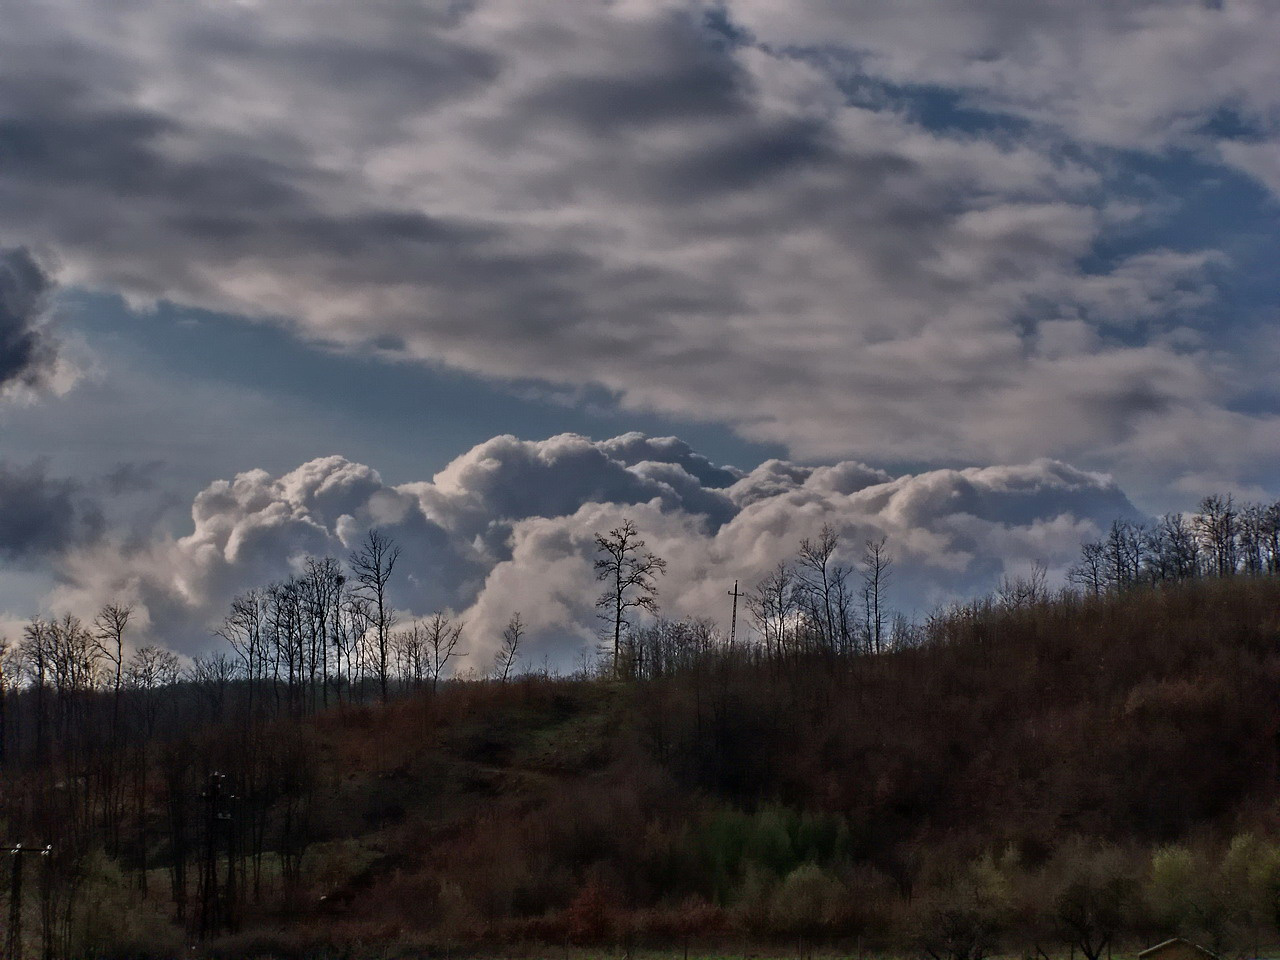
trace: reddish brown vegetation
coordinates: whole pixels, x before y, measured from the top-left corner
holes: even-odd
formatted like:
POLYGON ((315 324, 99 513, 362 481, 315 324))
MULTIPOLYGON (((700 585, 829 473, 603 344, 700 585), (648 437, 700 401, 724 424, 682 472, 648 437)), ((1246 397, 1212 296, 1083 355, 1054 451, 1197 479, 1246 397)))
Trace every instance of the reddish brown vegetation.
MULTIPOLYGON (((200 783, 215 766, 258 805, 235 852, 242 860, 233 925, 222 949, 248 954, 263 937, 427 944, 538 940, 558 944, 686 943, 732 936, 789 944, 844 940, 971 960, 997 948, 1050 950, 1185 932, 1230 949, 1274 938, 1280 914, 1279 806, 1280 580, 1240 577, 1089 599, 1073 597, 1019 606, 975 604, 931 624, 915 646, 876 655, 769 660, 712 652, 670 676, 638 683, 522 677, 507 683, 454 683, 379 707, 339 706, 310 720, 256 720, 235 714, 216 727, 186 720, 181 752, 153 744, 144 803, 151 871, 172 871, 182 830, 190 848, 185 882, 150 882, 147 909, 173 916, 180 894, 196 904, 200 783)), ((11 760, 2 798, 10 827, 38 833, 50 784, 41 766, 11 760)), ((115 848, 86 809, 78 814, 85 851, 105 846, 125 889, 140 883, 135 824, 115 848)))

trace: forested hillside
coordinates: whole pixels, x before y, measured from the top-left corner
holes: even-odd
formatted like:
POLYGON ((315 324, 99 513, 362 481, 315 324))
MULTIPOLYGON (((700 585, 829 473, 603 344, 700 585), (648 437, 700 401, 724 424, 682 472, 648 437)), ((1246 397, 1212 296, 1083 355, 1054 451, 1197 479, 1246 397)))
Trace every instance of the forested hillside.
POLYGON ((1280 914, 1280 579, 1262 575, 1213 578, 1085 596, 1006 595, 936 616, 893 650, 850 656, 802 645, 729 647, 692 624, 664 624, 648 633, 650 648, 667 652, 627 678, 530 676, 421 685, 384 704, 305 698, 305 711, 279 688, 229 676, 189 676, 111 690, 33 685, 6 693, 0 836, 53 851, 26 859, 21 935, 28 955, 171 956, 186 942, 213 956, 371 955, 441 948, 483 953, 498 944, 610 947, 751 942, 781 951, 825 945, 968 960, 994 952, 1097 955, 1181 932, 1234 956, 1275 941, 1280 914))

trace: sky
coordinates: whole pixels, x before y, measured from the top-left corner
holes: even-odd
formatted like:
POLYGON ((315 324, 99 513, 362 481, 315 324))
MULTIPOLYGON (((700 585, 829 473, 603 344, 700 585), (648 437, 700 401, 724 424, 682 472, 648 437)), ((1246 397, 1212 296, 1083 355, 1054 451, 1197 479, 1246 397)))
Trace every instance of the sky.
POLYGON ((446 608, 463 616, 479 657, 518 608, 532 627, 531 654, 565 661, 593 643, 592 534, 630 517, 673 562, 661 596, 665 613, 727 616, 722 597, 735 578, 750 584, 828 522, 855 563, 865 541, 886 536, 897 565, 895 603, 911 612, 987 589, 1041 561, 1056 577, 1112 518, 1190 509, 1211 491, 1264 500, 1280 496, 1280 232, 1280 6, 1273 1, 848 0, 402 0, 298 5, 287 0, 15 0, 0 39, 0 634, 37 612, 91 612, 108 599, 136 604, 138 637, 197 652, 237 591, 290 573, 310 551, 344 555, 373 524, 403 541, 405 574, 396 599, 406 617, 446 608))

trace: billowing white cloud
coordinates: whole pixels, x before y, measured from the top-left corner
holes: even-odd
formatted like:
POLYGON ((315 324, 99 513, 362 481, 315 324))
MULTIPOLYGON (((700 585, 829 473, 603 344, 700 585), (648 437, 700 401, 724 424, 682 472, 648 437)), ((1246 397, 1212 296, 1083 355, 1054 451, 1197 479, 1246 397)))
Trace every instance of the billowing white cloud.
POLYGON ((594 536, 632 518, 651 548, 670 563, 660 588, 667 614, 726 617, 725 592, 736 578, 748 587, 828 523, 842 536, 844 562, 855 562, 867 540, 887 537, 897 565, 895 597, 913 612, 943 600, 993 588, 1004 573, 1021 574, 1036 560, 1058 572, 1077 555, 1080 542, 1134 509, 1111 479, 1046 459, 1020 465, 937 471, 895 477, 855 462, 813 467, 772 460, 747 473, 717 466, 673 438, 657 440, 634 434, 598 442, 566 434, 535 443, 499 436, 462 455, 429 481, 390 486, 372 468, 337 457, 319 458, 277 478, 257 469, 210 485, 194 501, 190 534, 123 547, 106 541, 70 551, 63 560, 64 585, 49 599, 52 607, 88 613, 107 599, 131 600, 151 637, 191 650, 203 646, 235 593, 297 571, 306 555, 346 555, 374 525, 403 547, 392 598, 407 617, 446 607, 463 615, 478 665, 491 653, 509 616, 518 609, 532 629, 528 656, 565 666, 592 644, 595 627, 594 536))
POLYGON ((60 252, 66 281, 278 320, 310 339, 452 366, 488 377, 603 386, 624 406, 728 424, 746 437, 782 443, 802 458, 989 463, 1051 455, 1162 483, 1187 471, 1176 449, 1153 450, 1145 437, 1177 428, 1223 438, 1211 454, 1256 468, 1277 462, 1273 412, 1238 402, 1251 394, 1244 350, 1225 351, 1209 332, 1219 298, 1216 251, 1145 249, 1112 258, 1094 256, 1165 199, 1115 196, 1126 149, 1162 158, 1181 150, 1274 183, 1266 152, 1280 129, 1277 9, 1268 0, 1015 3, 1005 0, 870 5, 821 0, 632 0, 598 5, 565 0, 480 0, 465 4, 368 3, 305 8, 291 2, 18 0, 0 37, 0 239, 50 245, 60 252), (931 96, 989 114, 982 122, 929 122, 918 103, 931 96), (1228 414, 1239 422, 1230 435, 1205 429, 1228 414), (1241 432, 1265 441, 1245 449, 1228 446, 1241 432), (1247 137, 1216 133, 1232 117, 1247 137))

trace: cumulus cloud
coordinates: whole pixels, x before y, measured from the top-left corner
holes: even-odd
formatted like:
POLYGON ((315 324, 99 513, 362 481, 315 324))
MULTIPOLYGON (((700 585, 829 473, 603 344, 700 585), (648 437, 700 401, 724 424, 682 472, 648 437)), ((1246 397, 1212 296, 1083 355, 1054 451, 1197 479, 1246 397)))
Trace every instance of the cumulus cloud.
MULTIPOLYGON (((940 463, 1113 457, 1165 479, 1183 470, 1176 453, 1123 459, 1148 432, 1209 421, 1237 407, 1240 361, 1199 338, 1218 300, 1213 251, 1148 249, 1113 259, 1096 254, 1117 236, 1113 202, 1124 150, 1190 152, 1273 181, 1263 154, 1212 132, 1214 120, 1231 111, 1265 144, 1276 130, 1276 11, 1262 0, 1221 4, 1135 0, 1084 11, 1074 1, 1027 5, 998 0, 871 6, 829 2, 642 0, 584 5, 573 0, 488 0, 443 6, 378 2, 305 11, 290 2, 20 0, 0 38, 0 219, 59 249, 72 282, 279 320, 308 338, 449 365, 485 376, 604 386, 625 406, 726 423, 748 437, 784 443, 799 456, 940 463), (982 126, 935 122, 919 106, 934 90, 988 116, 982 126), (1101 394, 1081 388, 1081 370, 1094 373, 1101 394)), ((1273 416, 1254 412, 1240 428, 1267 437, 1273 416)), ((1251 449, 1253 461, 1274 462, 1275 445, 1251 449)))
POLYGON ((53 286, 53 280, 25 247, 7 249, 0 248, 0 397, 16 388, 37 388, 52 378, 57 368, 57 344, 46 328, 45 317, 48 297, 53 286))
POLYGON ((1056 574, 1076 557, 1080 543, 1134 508, 1110 478, 1053 461, 893 476, 856 462, 811 467, 773 459, 746 473, 712 463, 678 440, 630 434, 602 442, 568 434, 536 442, 501 436, 474 447, 428 481, 388 486, 374 469, 336 456, 317 459, 277 478, 259 469, 211 484, 194 499, 190 534, 126 547, 103 542, 72 551, 63 559, 63 584, 49 602, 86 613, 108 598, 137 603, 140 621, 154 638, 191 650, 203 645, 235 593, 297 571, 307 555, 346 555, 374 525, 403 547, 392 598, 406 616, 451 608, 465 619, 476 663, 485 663, 511 613, 519 609, 531 629, 530 656, 566 665, 595 644, 594 536, 632 518, 652 549, 670 562, 660 588, 667 614, 724 617, 724 592, 735 578, 750 585, 828 523, 842 536, 846 563, 857 559, 866 540, 887 537, 897 563, 896 602, 911 611, 996 586, 1002 574, 1023 574, 1033 561, 1045 562, 1056 574))

